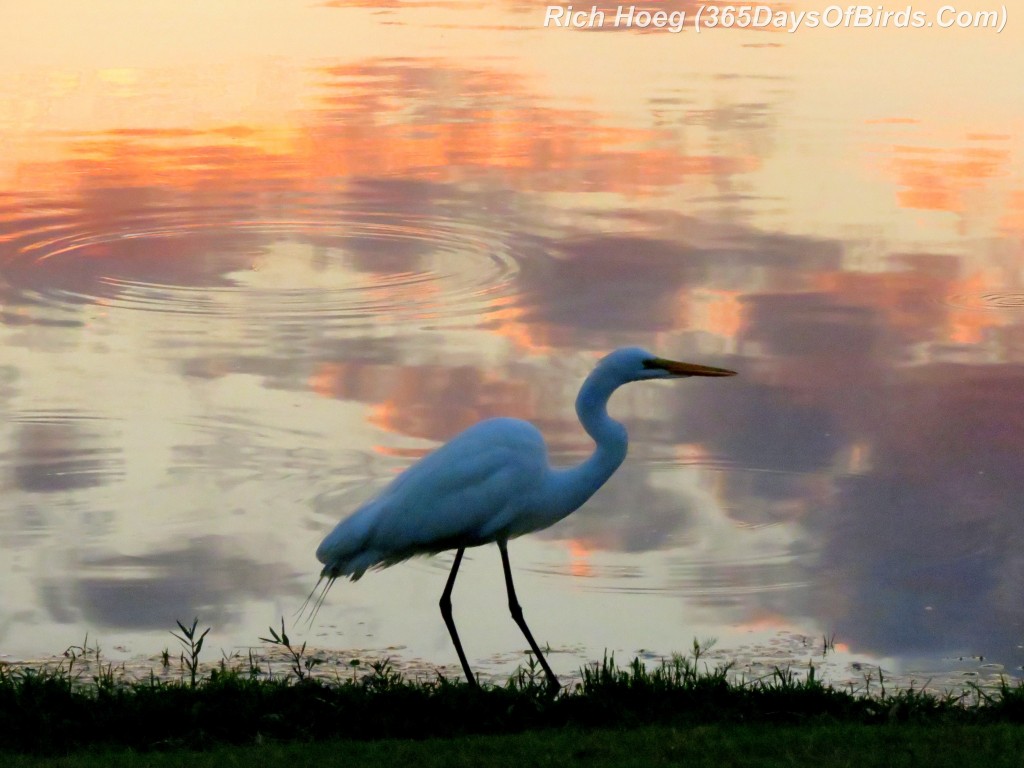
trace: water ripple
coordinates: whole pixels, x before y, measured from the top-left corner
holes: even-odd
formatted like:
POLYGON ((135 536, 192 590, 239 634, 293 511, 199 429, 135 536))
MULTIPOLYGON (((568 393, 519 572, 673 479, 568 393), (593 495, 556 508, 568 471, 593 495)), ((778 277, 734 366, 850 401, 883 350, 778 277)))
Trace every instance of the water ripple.
POLYGON ((1024 310, 1024 293, 1008 291, 1004 292, 990 292, 976 295, 964 294, 954 294, 945 298, 945 303, 950 306, 965 309, 996 310, 1024 310))
POLYGON ((15 450, 0 454, 0 461, 11 467, 14 487, 24 491, 39 493, 71 491, 109 484, 121 478, 124 473, 124 459, 121 449, 109 443, 109 426, 102 420, 90 415, 52 410, 42 410, 11 415, 9 422, 16 427, 13 434, 15 450))
POLYGON ((456 324, 477 318, 508 295, 518 267, 500 235, 482 226, 441 216, 313 209, 305 215, 255 220, 238 218, 234 209, 194 211, 171 208, 119 220, 103 229, 86 228, 72 212, 52 212, 13 223, 0 246, 0 274, 16 292, 11 304, 44 309, 32 318, 41 324, 86 303, 112 309, 206 316, 358 325, 378 322, 381 315, 428 324, 456 324))

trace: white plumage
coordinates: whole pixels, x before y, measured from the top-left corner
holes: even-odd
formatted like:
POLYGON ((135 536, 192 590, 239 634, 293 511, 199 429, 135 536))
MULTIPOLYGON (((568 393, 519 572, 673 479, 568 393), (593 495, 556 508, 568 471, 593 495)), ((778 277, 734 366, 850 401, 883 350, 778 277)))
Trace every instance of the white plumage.
POLYGON ((356 581, 372 566, 385 567, 418 554, 430 554, 462 546, 468 547, 509 539, 556 522, 555 511, 544 504, 543 488, 549 472, 546 447, 540 432, 531 424, 517 419, 497 418, 476 423, 399 475, 381 493, 336 526, 317 549, 316 558, 325 565, 325 577, 347 576, 356 581))
POLYGON ((550 526, 578 508, 597 491, 625 459, 628 442, 625 427, 609 417, 606 408, 611 394, 620 386, 631 381, 694 376, 732 376, 734 371, 667 360, 639 348, 622 348, 604 357, 584 382, 576 401, 576 411, 582 424, 597 446, 591 457, 574 468, 551 468, 544 439, 534 425, 515 418, 491 418, 472 426, 398 475, 382 492, 337 525, 318 547, 316 557, 324 565, 320 578, 327 581, 313 608, 315 613, 335 579, 345 576, 357 581, 369 568, 390 566, 412 556, 454 549, 458 550, 441 601, 441 610, 469 682, 475 683, 451 616, 451 592, 465 548, 496 542, 502 555, 510 610, 554 687, 559 684, 529 631, 516 598, 507 553, 508 540, 550 526))

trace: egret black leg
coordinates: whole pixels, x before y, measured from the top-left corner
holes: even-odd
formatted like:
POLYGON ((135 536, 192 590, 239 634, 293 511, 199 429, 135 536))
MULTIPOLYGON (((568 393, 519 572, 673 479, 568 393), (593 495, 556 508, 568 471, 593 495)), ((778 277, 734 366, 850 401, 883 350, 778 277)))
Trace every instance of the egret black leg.
POLYGON ((443 593, 439 603, 441 613, 456 650, 467 680, 470 685, 477 686, 477 681, 470 668, 457 632, 452 613, 451 595, 459 567, 465 550, 461 547, 457 552, 443 593))
POLYGON ((559 688, 560 684, 533 637, 525 621, 523 613, 517 599, 512 578, 506 543, 499 540, 498 544, 501 554, 508 597, 508 604, 512 617, 523 633, 544 671, 552 688, 559 688))

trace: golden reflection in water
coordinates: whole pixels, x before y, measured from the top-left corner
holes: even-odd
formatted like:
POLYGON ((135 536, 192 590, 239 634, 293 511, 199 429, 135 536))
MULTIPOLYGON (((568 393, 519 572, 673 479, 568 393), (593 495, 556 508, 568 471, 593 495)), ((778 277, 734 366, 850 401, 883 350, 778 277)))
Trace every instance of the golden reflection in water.
POLYGON ((550 354, 563 345, 558 338, 558 329, 532 321, 526 308, 516 306, 511 302, 498 302, 489 314, 488 325, 493 332, 509 342, 514 348, 528 354, 550 354))
MULTIPOLYGON (((680 318, 677 327, 687 326, 715 335, 727 342, 734 341, 741 335, 744 325, 744 310, 742 295, 739 291, 720 289, 692 290, 694 308, 686 319, 680 318)), ((679 297, 680 307, 684 306, 690 296, 684 294, 679 297)))
POLYGON ((591 555, 591 550, 586 541, 576 539, 570 539, 567 543, 568 551, 570 559, 570 573, 574 576, 580 578, 588 578, 593 574, 593 570, 588 562, 591 555))
MULTIPOLYGON (((900 189, 896 197, 901 207, 944 211, 961 214, 965 212, 969 200, 990 185, 993 180, 1008 175, 1013 159, 1009 149, 996 146, 974 146, 958 147, 948 152, 934 147, 897 146, 893 148, 892 169, 900 189)), ((1006 136, 1001 140, 986 139, 986 143, 1005 143, 1006 136)))

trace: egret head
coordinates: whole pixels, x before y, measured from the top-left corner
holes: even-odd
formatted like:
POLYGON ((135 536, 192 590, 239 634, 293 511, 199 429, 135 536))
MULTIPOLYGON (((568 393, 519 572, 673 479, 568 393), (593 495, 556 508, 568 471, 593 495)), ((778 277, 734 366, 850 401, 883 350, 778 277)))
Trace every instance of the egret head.
POLYGON ((604 369, 611 375, 627 381, 689 377, 693 376, 720 377, 737 375, 735 371, 714 367, 675 361, 663 358, 641 348, 631 347, 616 350, 605 357, 598 363, 598 369, 604 369))

